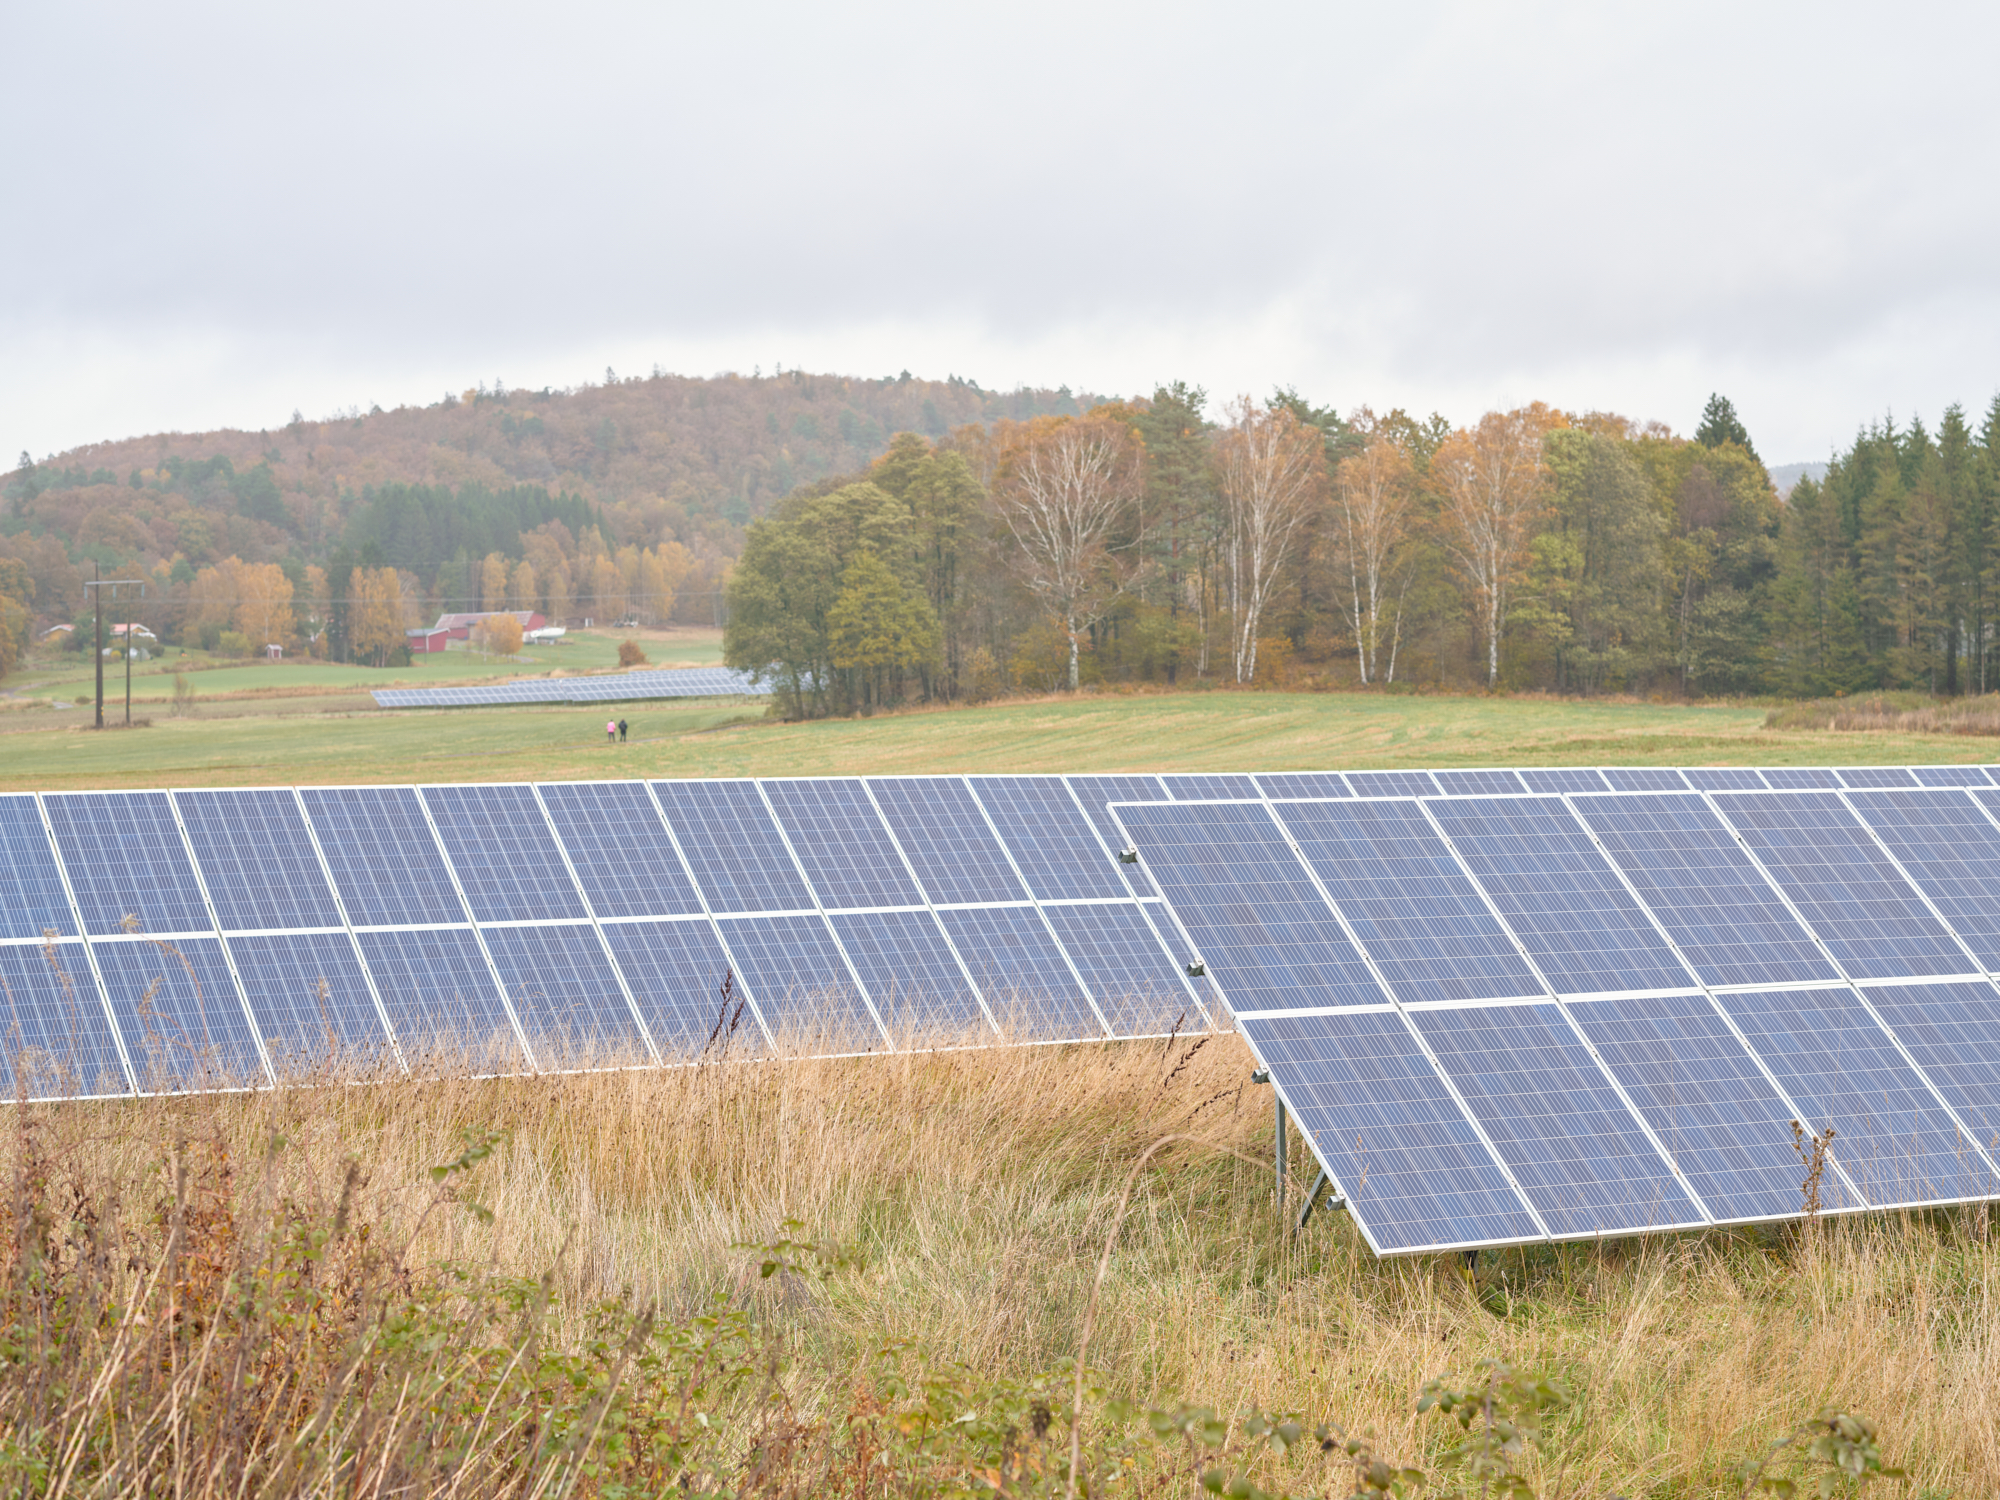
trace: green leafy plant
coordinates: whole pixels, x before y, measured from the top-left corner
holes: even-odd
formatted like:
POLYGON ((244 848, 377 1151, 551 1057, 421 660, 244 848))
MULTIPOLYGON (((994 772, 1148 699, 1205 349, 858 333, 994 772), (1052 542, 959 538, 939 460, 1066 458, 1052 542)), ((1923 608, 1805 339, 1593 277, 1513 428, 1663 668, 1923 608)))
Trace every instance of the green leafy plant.
POLYGON ((1418 1413, 1435 1410, 1454 1419, 1467 1438, 1441 1456, 1439 1463, 1453 1487, 1436 1491, 1441 1498, 1475 1495, 1505 1497, 1509 1500, 1534 1500, 1534 1491, 1516 1467, 1541 1435, 1544 1414, 1569 1408, 1574 1398, 1566 1386, 1548 1377, 1520 1371, 1503 1361, 1482 1359, 1477 1367, 1483 1376, 1461 1389, 1438 1377, 1427 1383, 1419 1396, 1418 1413))
POLYGON ((1743 1494, 1762 1493, 1790 1500, 1806 1494, 1828 1500, 1837 1494, 1855 1493, 1874 1480, 1906 1480, 1906 1471, 1885 1463, 1878 1444, 1878 1426, 1872 1420, 1828 1407, 1771 1443, 1761 1457, 1744 1460, 1737 1468, 1743 1494), (1789 1449, 1801 1454, 1808 1473, 1800 1479, 1766 1474, 1769 1464, 1789 1449))

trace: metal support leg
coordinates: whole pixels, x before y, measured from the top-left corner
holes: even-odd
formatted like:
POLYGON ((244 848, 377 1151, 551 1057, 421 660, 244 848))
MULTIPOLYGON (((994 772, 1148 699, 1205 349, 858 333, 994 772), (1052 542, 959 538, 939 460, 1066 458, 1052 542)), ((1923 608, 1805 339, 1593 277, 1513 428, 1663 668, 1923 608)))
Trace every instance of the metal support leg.
POLYGON ((1275 1161, 1276 1175, 1276 1197, 1279 1208, 1283 1212, 1286 1195, 1287 1153, 1287 1110, 1282 1097, 1276 1097, 1275 1161))
POLYGON ((1317 1206, 1321 1192, 1330 1185, 1331 1179, 1323 1168, 1319 1173, 1306 1200, 1295 1227, 1295 1232, 1304 1228, 1317 1206))

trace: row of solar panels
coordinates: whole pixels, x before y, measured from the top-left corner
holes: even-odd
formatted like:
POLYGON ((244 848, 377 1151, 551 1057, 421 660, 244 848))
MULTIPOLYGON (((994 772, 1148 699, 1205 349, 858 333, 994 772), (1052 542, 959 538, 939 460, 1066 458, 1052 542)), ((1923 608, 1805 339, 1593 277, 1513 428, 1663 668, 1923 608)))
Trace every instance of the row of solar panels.
POLYGON ((1444 796, 1116 804, 1112 810, 1209 979, 1378 1253, 1461 1248, 1778 1219, 1801 1213, 1803 1165, 1794 1131, 1835 1130, 1822 1198, 1828 1212, 1952 1203, 2000 1197, 2000 784, 1979 767, 1815 772, 1585 772, 1580 789, 1540 795, 1444 796), (1728 779, 1742 790, 1673 790, 1728 779), (1772 789, 1780 778, 1828 789, 1772 789))
POLYGON ((693 668, 523 680, 458 687, 374 690, 371 697, 383 708, 476 706, 536 703, 582 703, 691 697, 768 695, 772 690, 769 684, 758 685, 748 674, 723 668, 693 668))

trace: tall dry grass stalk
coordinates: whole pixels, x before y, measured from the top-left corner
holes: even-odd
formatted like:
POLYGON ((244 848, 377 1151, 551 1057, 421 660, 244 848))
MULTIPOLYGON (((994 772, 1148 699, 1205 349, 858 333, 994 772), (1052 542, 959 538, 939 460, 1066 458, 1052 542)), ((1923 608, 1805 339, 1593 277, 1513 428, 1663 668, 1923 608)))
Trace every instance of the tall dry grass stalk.
MULTIPOLYGON (((1295 1411, 1370 1435, 1385 1458, 1422 1466, 1444 1441, 1413 1409, 1425 1378, 1491 1357, 1563 1377, 1584 1395, 1551 1423, 1530 1475, 1543 1496, 1734 1494, 1729 1466, 1829 1402, 1875 1417, 1920 1494, 2000 1494, 2000 1260, 1982 1214, 1827 1220, 1811 1234, 1724 1233, 1488 1254, 1470 1286, 1457 1258, 1377 1261, 1337 1213, 1289 1237, 1271 1202, 1269 1098, 1233 1036, 1145 1044, 1022 1047, 483 1080, 447 1077, 130 1102, 16 1107, 0 1120, 8 1151, 0 1449, 7 1487, 34 1495, 616 1494, 669 1485, 702 1454, 709 1485, 757 1493, 921 1494, 986 1441, 1005 1493, 1054 1493, 1069 1444, 1067 1375, 1103 1261, 1088 1360, 1110 1396, 1295 1411)), ((1140 1442, 1099 1402, 1087 1435, 1096 1491, 1190 1492, 1184 1454, 1140 1442)), ((1313 1451, 1260 1474, 1264 1484, 1326 1494, 1342 1458, 1313 1451)))
POLYGON ((1768 712, 1766 728, 1892 733, 2000 736, 2000 694, 1938 699, 1915 693, 1884 693, 1852 698, 1821 699, 1787 705, 1768 712))

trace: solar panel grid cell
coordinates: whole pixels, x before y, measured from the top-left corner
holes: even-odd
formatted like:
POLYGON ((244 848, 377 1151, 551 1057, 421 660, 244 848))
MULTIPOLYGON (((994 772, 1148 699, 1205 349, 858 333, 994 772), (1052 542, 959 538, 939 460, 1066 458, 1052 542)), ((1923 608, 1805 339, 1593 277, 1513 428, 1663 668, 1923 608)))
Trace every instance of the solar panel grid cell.
POLYGON ((1123 848, 1123 843, 1116 822, 1106 810, 1110 802, 1141 802, 1167 800, 1165 791, 1157 776, 1067 776, 1067 782, 1092 823, 1111 849, 1123 848))
POLYGON ((43 797, 58 850, 90 935, 120 933, 128 916, 136 920, 140 930, 155 934, 211 932, 213 925, 166 792, 119 793, 50 793, 43 797))
POLYGON ((1196 775, 1164 775, 1159 778, 1172 798, 1179 800, 1230 799, 1256 798, 1260 795, 1254 778, 1246 773, 1196 775))
POLYGON ((142 1090, 156 1092, 243 1087, 267 1082, 269 1078, 218 939, 211 937, 182 937, 164 945, 145 941, 101 942, 94 949, 115 1019, 142 1090))
POLYGON ((765 781, 764 786, 778 819, 822 904, 827 909, 917 906, 924 902, 864 786, 856 779, 765 781))
POLYGON ((858 971, 897 1046, 960 1042, 991 1029, 976 993, 949 946, 935 916, 926 911, 872 913, 844 912, 829 915, 844 950, 858 971))
POLYGON ((1344 773, 1357 798, 1368 798, 1437 795, 1440 790, 1428 771, 1363 770, 1344 773))
POLYGON ((1609 785, 1594 768, 1535 768, 1523 770, 1519 773, 1532 793, 1600 792, 1607 790, 1609 785))
POLYGON ((1417 804, 1406 801, 1288 803, 1277 808, 1278 817, 1398 999, 1407 1002, 1542 995, 1547 992, 1417 804))
POLYGON ((1543 1233, 1400 1015, 1386 1009, 1295 1017, 1277 1016, 1243 1021, 1243 1033, 1280 1081, 1294 1120, 1332 1171, 1358 1225, 1378 1252, 1395 1253, 1539 1240, 1543 1233))
POLYGON ((602 931, 652 1037, 667 1061, 762 1055, 767 1050, 760 1024, 741 987, 733 983, 726 999, 721 988, 733 969, 709 922, 705 921, 646 921, 610 924, 602 931))
POLYGON ((518 1072, 525 1064, 515 1032, 491 970, 470 926, 359 932, 356 940, 375 982, 405 1064, 416 1074, 427 1076, 518 1072))
POLYGON ((1920 785, 1927 787, 1953 787, 1974 786, 1985 787, 1991 784, 1983 768, 1975 766, 1945 766, 1941 767, 1915 767, 1910 769, 1920 785))
POLYGON ((301 1082, 322 1074, 345 1078, 368 1075, 396 1067, 385 1030, 349 936, 344 932, 238 936, 230 939, 230 951, 267 1053, 280 1077, 301 1082))
POLYGON ((698 914, 701 910, 699 899, 644 784, 639 782, 545 783, 538 790, 593 913, 600 918, 698 914))
POLYGON ((124 1094, 129 1088, 123 1064, 81 941, 0 946, 0 1098, 47 1099, 124 1094))
POLYGON ((1035 898, 1045 900, 1119 898, 1130 894, 1103 839, 1060 779, 1039 777, 973 777, 969 783, 1035 898))
POLYGON ((1206 1021, 1191 1000, 1178 968, 1137 904, 1103 904, 1045 907, 1045 914, 1113 1034, 1119 1036, 1155 1035, 1177 1028, 1184 1032, 1204 1028, 1206 1021))
POLYGON ((30 795, 0 796, 0 938, 38 938, 45 932, 74 937, 78 928, 34 797, 30 795))
POLYGON ((1822 768, 1800 768, 1766 767, 1760 770, 1768 786, 1780 790, 1809 790, 1838 789, 1841 784, 1839 778, 1830 770, 1822 768))
POLYGON ((448 872, 413 787, 368 787, 364 788, 303 788, 300 794, 350 921, 357 926, 418 924, 461 920, 463 915, 448 872))
POLYGON ((782 1049, 791 1052, 863 1052, 883 1049, 884 1037, 821 917, 815 916, 740 917, 719 923, 721 933, 762 1016, 782 1049))
POLYGON ((1919 783, 1909 769, 1901 767, 1863 767, 1859 768, 1839 768, 1838 773, 1841 780, 1848 788, 1910 787, 1919 783))
POLYGON ((1265 796, 1273 798, 1351 798, 1354 794, 1339 772, 1306 772, 1302 773, 1260 773, 1255 778, 1265 796))
POLYGON ((420 791, 475 918, 480 923, 580 918, 586 914, 532 787, 523 784, 427 786, 420 791))
POLYGON ((1442 791, 1448 795, 1458 796, 1519 794, 1527 788, 1512 770, 1441 770, 1433 773, 1442 791))
POLYGON ((1601 773, 1613 790, 1632 792, 1686 790, 1688 783, 1679 770, 1670 768, 1602 768, 1601 773))
POLYGON ((1768 785, 1757 770, 1749 768, 1684 768, 1682 773, 1689 784, 1697 790, 1709 791, 1730 790, 1763 790, 1768 785))
POLYGON ((651 1057, 618 981, 591 926, 580 924, 488 928, 483 935, 512 1007, 537 1061, 544 1067, 566 1068, 641 1063, 651 1057))
POLYGON ((1436 802, 1429 810, 1553 988, 1561 995, 1690 987, 1696 982, 1568 807, 1555 799, 1513 798, 1436 802))
POLYGON ((1105 1029, 1086 999, 1078 980, 1038 912, 1032 906, 942 909, 937 915, 987 1002, 987 1008, 1005 1034, 1028 1039, 1093 1038, 1105 1035, 1105 1029))
POLYGON ((1868 991, 1868 1002, 1971 1133, 1972 1143, 1985 1148, 1989 1159, 2000 1153, 2000 994, 1988 983, 1957 983, 1878 987, 1868 991))
POLYGON ((812 911, 815 903, 754 783, 742 781, 689 782, 661 781, 652 784, 712 910, 719 912, 812 911))
POLYGON ((1860 791, 1848 794, 1847 800, 1873 832, 1889 847, 1907 875, 1928 897, 1987 972, 2000 972, 2000 829, 1960 790, 1925 789, 1860 791))
POLYGON ((1716 803, 1847 974, 1855 979, 1964 974, 1976 967, 1836 793, 1819 792, 1716 793, 1716 803))
POLYGON ((235 791, 184 791, 173 794, 218 918, 225 931, 338 927, 342 920, 293 794, 284 788, 235 791))
POLYGON ((1011 868, 1007 856, 966 784, 957 778, 880 778, 869 783, 883 816, 912 865, 929 900, 940 903, 972 903, 1026 899, 1028 892, 1011 868))

